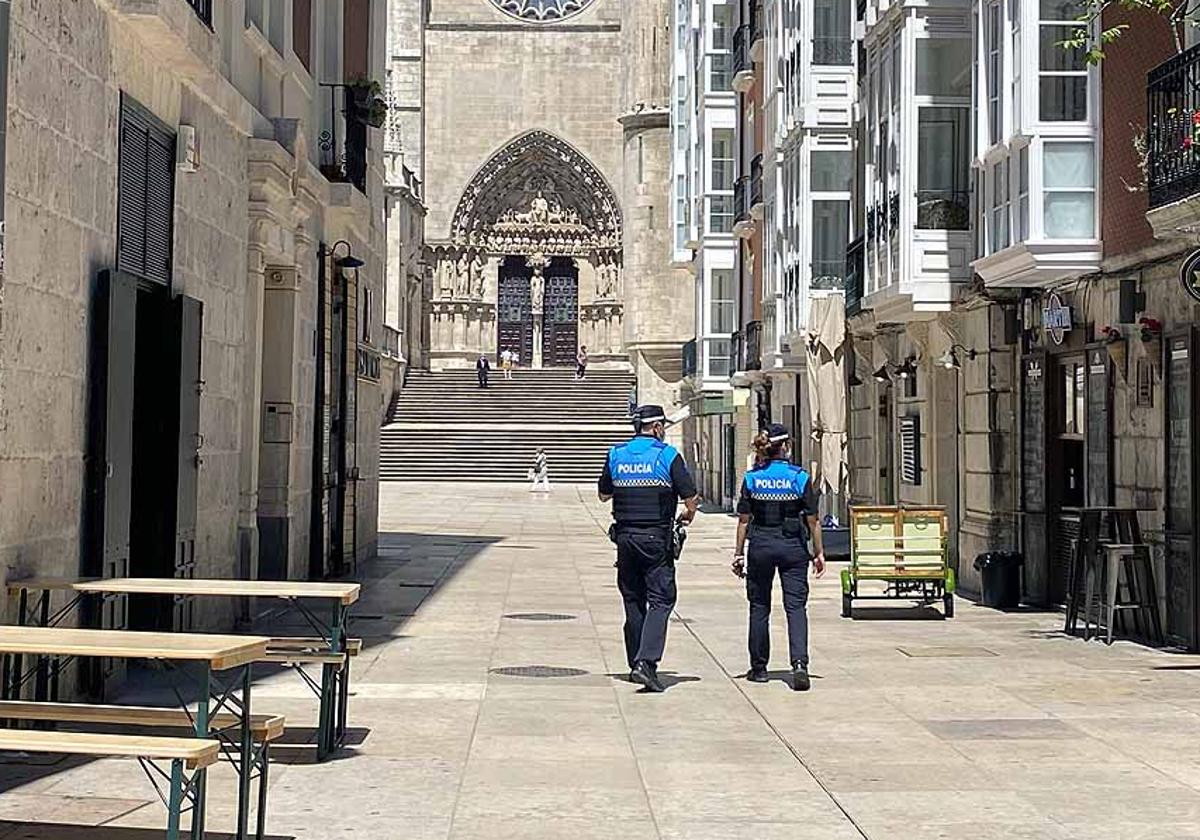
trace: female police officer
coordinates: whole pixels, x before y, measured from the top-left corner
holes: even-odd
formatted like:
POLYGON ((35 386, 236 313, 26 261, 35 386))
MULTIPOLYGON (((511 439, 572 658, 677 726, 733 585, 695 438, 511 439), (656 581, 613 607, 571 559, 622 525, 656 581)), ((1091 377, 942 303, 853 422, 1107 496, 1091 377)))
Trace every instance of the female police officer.
POLYGON ((756 467, 745 474, 737 509, 739 519, 732 570, 745 579, 749 606, 749 641, 750 669, 748 680, 766 683, 770 643, 771 589, 777 570, 780 578, 787 621, 794 690, 803 691, 810 689, 807 612, 809 552, 807 542, 811 533, 814 555, 810 558, 817 577, 824 575, 825 566, 818 512, 819 497, 807 472, 789 462, 790 448, 788 429, 775 423, 753 440, 757 455, 756 467), (743 549, 749 532, 750 552, 747 559, 743 549))

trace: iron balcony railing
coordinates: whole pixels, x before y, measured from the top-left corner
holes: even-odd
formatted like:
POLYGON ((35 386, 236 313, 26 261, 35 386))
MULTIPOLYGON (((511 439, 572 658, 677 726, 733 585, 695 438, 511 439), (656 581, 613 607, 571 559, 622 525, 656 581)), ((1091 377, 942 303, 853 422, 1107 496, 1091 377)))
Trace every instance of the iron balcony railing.
POLYGON ((747 322, 743 329, 744 340, 743 345, 744 356, 742 360, 741 370, 760 370, 762 366, 762 349, 763 327, 762 321, 755 321, 747 322))
POLYGON ((917 194, 917 228, 925 230, 942 230, 965 231, 970 229, 970 195, 968 191, 948 190, 919 190, 917 194))
POLYGON ((758 154, 751 162, 750 171, 750 204, 752 207, 763 204, 763 185, 762 154, 758 154))
POLYGON ((735 181, 734 192, 735 224, 749 221, 751 217, 750 213, 752 189, 750 176, 742 176, 735 181))
POLYGON ((1147 78, 1146 176, 1149 208, 1155 208, 1200 193, 1200 44, 1183 52, 1149 71, 1147 78))
POLYGON ((684 378, 696 376, 698 370, 698 347, 696 339, 693 339, 683 344, 682 349, 682 375, 684 378))
POLYGON ((749 50, 751 42, 750 25, 742 25, 735 31, 733 39, 733 75, 752 71, 752 63, 749 50))
POLYGON ((845 296, 845 310, 847 316, 853 316, 861 312, 861 303, 863 295, 864 271, 864 238, 860 236, 848 245, 844 269, 844 277, 843 284, 845 296))
POLYGON ((188 4, 204 24, 210 28, 212 27, 212 0, 187 0, 188 4))
POLYGON ((812 274, 810 288, 814 290, 838 290, 843 288, 844 274, 846 267, 846 260, 826 260, 814 259, 811 264, 812 274))
POLYGON ((813 64, 824 66, 848 66, 852 64, 853 48, 853 41, 848 37, 814 37, 812 41, 813 49, 813 64))

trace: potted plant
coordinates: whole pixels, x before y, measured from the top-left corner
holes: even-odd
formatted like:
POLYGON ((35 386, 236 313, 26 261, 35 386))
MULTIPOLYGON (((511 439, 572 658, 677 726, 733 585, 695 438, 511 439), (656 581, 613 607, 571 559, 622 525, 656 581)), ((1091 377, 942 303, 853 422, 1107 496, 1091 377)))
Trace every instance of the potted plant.
POLYGON ((375 128, 381 128, 385 123, 388 112, 388 106, 382 95, 382 87, 378 82, 362 76, 357 76, 347 82, 348 100, 347 117, 375 128))

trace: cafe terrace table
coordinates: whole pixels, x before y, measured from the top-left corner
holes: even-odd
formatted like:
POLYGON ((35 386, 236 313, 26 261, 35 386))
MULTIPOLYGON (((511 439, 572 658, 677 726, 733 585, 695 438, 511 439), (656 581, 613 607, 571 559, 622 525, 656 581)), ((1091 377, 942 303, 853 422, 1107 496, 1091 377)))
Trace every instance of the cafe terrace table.
MULTIPOLYGON (((0 655, 19 657, 97 657, 156 660, 168 665, 168 669, 187 676, 199 692, 200 701, 193 714, 196 737, 210 738, 210 720, 221 711, 231 713, 239 722, 225 733, 217 732, 218 738, 236 748, 230 757, 238 773, 238 839, 247 838, 251 776, 261 771, 259 751, 255 748, 249 724, 251 712, 251 674, 253 663, 265 657, 269 639, 265 637, 182 633, 157 633, 132 631, 23 626, 0 626, 0 655)), ((197 770, 190 797, 193 803, 192 837, 198 840, 204 838, 206 770, 197 770)), ((180 705, 187 709, 186 699, 180 694, 180 705)))
MULTIPOLYGON (((321 638, 331 654, 345 654, 349 609, 361 596, 361 584, 351 582, 265 581, 251 580, 178 578, 116 578, 104 579, 47 577, 8 581, 7 587, 19 597, 18 623, 54 627, 86 597, 110 598, 131 595, 173 596, 177 602, 202 597, 252 597, 283 601, 284 611, 297 611, 321 638), (50 596, 55 590, 71 593, 66 604, 52 614, 50 608, 50 596), (310 607, 310 602, 321 604, 317 609, 310 607)), ((348 668, 324 663, 320 685, 310 685, 320 700, 317 739, 318 755, 323 759, 345 740, 347 726, 348 668)), ((47 671, 43 668, 37 675, 37 697, 45 698, 47 671)), ((14 674, 20 675, 19 659, 14 674)))

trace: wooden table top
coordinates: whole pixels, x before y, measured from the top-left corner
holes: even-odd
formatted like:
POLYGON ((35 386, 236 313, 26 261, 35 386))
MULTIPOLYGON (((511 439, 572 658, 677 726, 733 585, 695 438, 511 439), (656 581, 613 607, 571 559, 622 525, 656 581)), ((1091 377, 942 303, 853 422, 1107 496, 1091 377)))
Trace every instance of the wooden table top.
POLYGON ((170 633, 26 626, 0 626, 0 654, 96 657, 204 662, 218 672, 264 659, 269 641, 268 637, 186 633, 170 633))
POLYGON ((360 596, 361 584, 349 582, 263 581, 225 579, 127 578, 99 579, 43 577, 9 581, 7 585, 10 591, 31 590, 68 590, 88 594, 132 594, 165 595, 288 598, 307 598, 339 601, 343 605, 353 604, 360 596))

